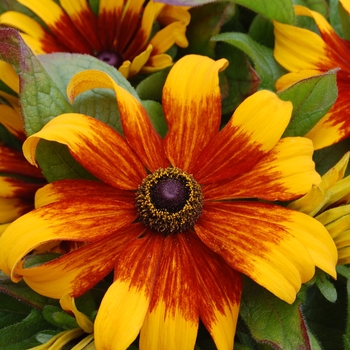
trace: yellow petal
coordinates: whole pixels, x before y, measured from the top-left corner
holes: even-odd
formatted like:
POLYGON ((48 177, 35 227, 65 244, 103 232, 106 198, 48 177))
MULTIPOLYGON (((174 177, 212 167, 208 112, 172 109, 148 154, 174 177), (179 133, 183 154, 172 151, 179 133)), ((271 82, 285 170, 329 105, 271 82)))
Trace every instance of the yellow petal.
POLYGON ((49 341, 44 344, 34 347, 30 348, 30 350, 57 350, 61 349, 70 342, 75 339, 83 335, 84 331, 79 328, 78 328, 70 330, 64 331, 51 338, 49 341))
MULTIPOLYGON (((220 181, 230 179, 249 170, 258 163, 260 159, 272 149, 277 144, 290 120, 292 111, 292 103, 289 101, 283 101, 275 94, 266 90, 262 90, 245 99, 241 105, 237 108, 230 120, 215 138, 209 143, 200 156, 193 171, 194 178, 202 184, 214 183, 220 181), (221 152, 224 148, 225 152, 221 152)), ((209 115, 205 118, 211 119, 209 115)))
POLYGON ((51 0, 42 0, 40 3, 34 0, 19 0, 17 1, 31 10, 35 13, 43 20, 48 24, 53 24, 59 21, 60 18, 62 13, 63 12, 61 7, 53 1, 51 0))
POLYGON ((230 267, 222 258, 204 245, 197 237, 190 235, 186 235, 186 246, 188 249, 187 254, 193 258, 193 265, 196 273, 194 277, 197 281, 197 288, 199 308, 199 316, 204 325, 212 336, 218 350, 232 350, 239 309, 242 286, 241 275, 230 267))
POLYGON ((292 303, 302 283, 312 278, 315 265, 335 276, 335 266, 337 258, 337 252, 333 241, 326 229, 316 220, 304 214, 273 205, 254 202, 234 202, 230 203, 206 202, 201 216, 195 225, 195 229, 198 235, 205 244, 222 256, 231 267, 247 275, 285 301, 292 303))
POLYGON ((297 72, 301 70, 317 70, 322 67, 326 66, 331 67, 328 69, 334 68, 326 53, 327 47, 325 43, 319 35, 306 29, 284 24, 274 21, 275 44, 274 55, 277 61, 288 70, 293 72, 297 72))
POLYGON ((147 49, 146 50, 142 52, 133 59, 130 66, 129 71, 128 77, 134 76, 135 75, 141 71, 149 59, 149 58, 151 55, 153 49, 152 45, 148 45, 147 49))
MULTIPOLYGON (((104 238, 113 232, 117 232, 119 229, 128 227, 136 218, 137 214, 133 202, 109 199, 105 200, 100 196, 92 196, 88 199, 82 200, 78 198, 74 200, 60 202, 56 202, 32 211, 16 220, 2 235, 0 242, 0 267, 5 273, 14 275, 14 270, 23 257, 36 247, 47 242, 63 240, 85 242, 89 242, 104 238)), ((39 280, 46 277, 35 275, 39 280)), ((117 235, 116 239, 123 239, 117 235)), ((52 288, 54 293, 56 293, 55 288, 52 288)), ((120 243, 115 242, 116 246, 120 243)), ((55 276, 49 277, 55 279, 55 276)))
POLYGON ((4 198, 0 197, 0 224, 8 223, 13 221, 19 217, 32 209, 33 209, 33 203, 30 202, 19 198, 4 198))
POLYGON ((304 79, 310 78, 320 74, 321 73, 320 71, 315 69, 311 70, 305 70, 307 69, 296 72, 288 73, 284 75, 277 80, 275 85, 277 91, 280 91, 289 87, 295 83, 296 83, 304 79))
POLYGON ((258 198, 273 201, 278 200, 285 201, 290 200, 304 194, 310 190, 313 184, 318 184, 322 181, 320 175, 316 172, 314 163, 312 159, 313 149, 312 142, 306 138, 295 137, 281 139, 273 149, 261 159, 257 165, 237 178, 232 181, 221 183, 214 183, 203 188, 204 197, 208 200, 213 199, 246 198, 258 198))
POLYGON ((98 349, 109 349, 113 343, 113 350, 125 350, 137 336, 144 321, 145 315, 148 309, 159 264, 159 259, 162 252, 163 239, 160 235, 146 234, 145 236, 134 241, 121 253, 116 263, 115 274, 115 280, 105 294, 100 306, 95 322, 95 342, 98 349))
POLYGON ((221 99, 219 85, 218 73, 227 66, 227 61, 223 59, 215 61, 207 57, 195 55, 189 55, 180 59, 172 68, 168 76, 163 89, 163 108, 168 127, 168 132, 164 140, 166 154, 172 165, 178 167, 184 171, 192 172, 193 167, 198 156, 203 149, 208 143, 218 132, 221 119, 221 99))
POLYGON ((74 298, 67 294, 60 299, 60 304, 62 308, 66 311, 72 312, 74 315, 76 319, 79 326, 83 329, 85 333, 92 333, 93 331, 93 324, 89 318, 87 316, 77 309, 74 298))
POLYGON ((10 133, 20 140, 22 140, 25 138, 24 131, 24 126, 23 121, 18 111, 9 106, 2 104, 0 104, 0 123, 4 125, 9 131, 10 133))
POLYGON ((150 305, 143 324, 140 335, 140 349, 193 350, 197 334, 199 318, 197 286, 195 282, 195 278, 191 256, 188 250, 186 238, 183 238, 178 235, 170 236, 165 237, 164 244, 164 249, 162 255, 150 305))
POLYGON ((91 70, 82 72, 74 76, 67 88, 67 94, 71 100, 84 91, 94 88, 107 88, 112 89, 116 92, 118 106, 121 116, 121 121, 123 126, 123 130, 128 143, 149 170, 154 171, 161 167, 167 167, 169 163, 166 158, 164 151, 161 137, 156 131, 152 124, 146 111, 139 101, 127 91, 118 85, 105 72, 91 70))
POLYGON ((17 93, 19 92, 19 78, 12 65, 11 65, 6 62, 0 60, 0 79, 8 86, 14 91, 17 93))
POLYGON ((347 0, 339 0, 339 1, 347 12, 350 14, 350 2, 347 0))
POLYGON ((104 182, 114 187, 124 189, 136 189, 145 176, 144 166, 130 147, 126 140, 117 132, 102 122, 90 117, 79 114, 68 113, 57 117, 53 119, 48 123, 37 133, 30 136, 23 144, 23 151, 24 155, 31 164, 36 165, 35 153, 37 145, 40 139, 58 142, 67 145, 73 157, 91 173, 104 182))

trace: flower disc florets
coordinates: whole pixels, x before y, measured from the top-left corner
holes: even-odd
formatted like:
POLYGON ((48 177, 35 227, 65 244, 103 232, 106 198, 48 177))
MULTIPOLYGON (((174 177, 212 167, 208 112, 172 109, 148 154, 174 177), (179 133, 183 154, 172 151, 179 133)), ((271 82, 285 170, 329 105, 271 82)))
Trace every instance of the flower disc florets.
POLYGON ((166 235, 173 234, 187 230, 193 226, 202 212, 203 198, 201 187, 195 180, 192 175, 186 173, 177 168, 170 167, 165 169, 161 168, 146 177, 136 192, 136 205, 139 215, 139 221, 152 230, 162 233, 166 235))

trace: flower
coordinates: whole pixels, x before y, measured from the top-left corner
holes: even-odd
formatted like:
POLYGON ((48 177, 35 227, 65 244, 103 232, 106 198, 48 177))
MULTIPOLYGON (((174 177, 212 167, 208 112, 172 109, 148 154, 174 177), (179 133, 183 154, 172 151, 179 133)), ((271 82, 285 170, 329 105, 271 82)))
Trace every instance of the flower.
POLYGON ((27 284, 39 293, 54 298, 77 297, 91 288, 114 269, 114 280, 104 296, 94 324, 95 345, 97 349, 125 349, 140 334, 140 349, 193 349, 200 319, 211 334, 218 349, 232 349, 242 289, 241 274, 245 274, 283 300, 292 303, 302 283, 313 277, 316 265, 334 277, 337 252, 329 233, 318 221, 307 215, 265 201, 286 200, 298 197, 310 190, 312 184, 321 182, 312 160, 313 146, 309 139, 299 137, 280 139, 291 117, 292 104, 281 100, 272 92, 260 91, 249 97, 239 106, 226 126, 220 132, 221 104, 218 73, 228 65, 225 59, 215 61, 207 57, 191 55, 182 58, 173 66, 164 85, 162 104, 169 131, 163 140, 158 135, 140 101, 115 83, 107 74, 97 71, 84 71, 75 76, 68 87, 68 95, 71 100, 84 91, 96 87, 113 88, 116 94, 125 137, 96 119, 80 114, 64 114, 53 119, 39 132, 29 137, 24 145, 24 155, 35 165, 35 148, 41 138, 67 145, 73 157, 101 181, 81 180, 62 180, 49 184, 37 192, 36 209, 20 218, 7 229, 0 239, 0 268, 16 282, 23 277, 27 284), (70 241, 87 242, 84 246, 38 266, 26 266, 26 255, 38 246, 54 241, 70 241))
POLYGON ((350 264, 350 205, 348 204, 350 200, 350 176, 343 178, 349 161, 350 154, 348 151, 338 163, 322 176, 322 182, 318 185, 314 185, 310 191, 302 197, 294 201, 288 205, 289 208, 303 212, 314 217, 324 225, 331 235, 338 249, 338 265, 350 264))
MULTIPOLYGON (((335 68, 341 68, 337 74, 338 97, 335 103, 322 119, 305 135, 313 141, 315 149, 320 149, 333 144, 347 138, 350 134, 350 120, 348 117, 350 110, 350 82, 349 78, 350 68, 350 62, 348 58, 350 55, 350 42, 339 37, 334 30, 322 15, 316 12, 301 6, 295 6, 295 11, 297 15, 302 15, 312 17, 315 21, 320 32, 321 36, 311 31, 306 29, 284 24, 274 21, 275 39, 275 45, 274 54, 277 61, 290 72, 279 79, 275 85, 278 91, 302 79, 326 72, 335 68)), ((348 13, 350 14, 350 0, 340 0, 348 13)))
POLYGON ((34 208, 34 195, 37 189, 43 186, 45 182, 40 170, 28 163, 24 157, 21 150, 21 146, 26 137, 24 132, 22 120, 19 111, 18 98, 0 90, 0 132, 1 126, 5 129, 3 134, 8 136, 0 140, 0 236, 12 221, 34 208))
POLYGON ((45 28, 32 18, 22 13, 14 11, 8 11, 0 16, 0 23, 20 30, 23 38, 36 54, 63 52, 90 54, 118 68, 121 73, 127 78, 140 72, 145 73, 150 73, 172 65, 172 58, 165 52, 174 44, 185 48, 188 44, 185 34, 187 26, 190 20, 190 16, 186 8, 174 6, 148 1, 145 5, 145 1, 132 0, 127 2, 102 0, 99 3, 98 15, 94 14, 87 0, 74 1, 62 0, 58 4, 52 0, 17 0, 20 4, 24 5, 34 13, 47 25, 48 29, 45 28), (160 29, 154 34, 155 28, 160 29))

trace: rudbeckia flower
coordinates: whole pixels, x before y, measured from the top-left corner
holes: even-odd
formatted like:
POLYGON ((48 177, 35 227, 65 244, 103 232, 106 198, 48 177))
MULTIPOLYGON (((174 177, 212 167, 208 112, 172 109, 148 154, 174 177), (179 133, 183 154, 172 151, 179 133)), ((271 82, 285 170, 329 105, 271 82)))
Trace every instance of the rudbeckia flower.
POLYGON ((0 92, 0 125, 6 129, 12 137, 13 144, 19 148, 7 146, 5 140, 0 140, 0 235, 12 221, 34 208, 34 195, 37 189, 43 186, 45 182, 39 169, 27 162, 21 150, 21 145, 26 137, 24 132, 23 125, 19 110, 18 98, 1 91, 0 92))
POLYGON ((25 6, 35 14, 46 24, 47 28, 45 28, 32 18, 22 13, 14 11, 8 11, 0 16, 0 23, 17 29, 22 33, 22 37, 35 54, 40 54, 56 52, 64 52, 90 54, 116 67, 127 78, 140 72, 145 73, 150 73, 172 65, 172 58, 165 52, 175 44, 185 48, 188 44, 185 34, 187 26, 190 20, 190 15, 186 8, 174 6, 142 0, 119 1, 99 0, 98 16, 94 14, 87 0, 60 0, 59 4, 52 0, 18 0, 18 2, 25 6))
POLYGON ((333 240, 323 225, 308 215, 268 202, 299 197, 320 181, 312 160, 313 147, 310 139, 298 137, 280 139, 291 117, 292 104, 281 100, 273 92, 261 91, 249 97, 239 106, 226 126, 220 131, 221 101, 218 73, 228 65, 225 59, 215 61, 207 57, 192 55, 182 58, 172 67, 164 86, 162 104, 169 131, 163 140, 155 131, 145 110, 138 99, 119 86, 105 73, 97 71, 84 71, 75 76, 68 87, 68 95, 71 100, 84 91, 95 87, 115 89, 125 137, 98 120, 81 114, 64 114, 53 119, 39 132, 29 137, 24 144, 24 155, 34 165, 38 140, 45 139, 67 145, 73 157, 101 181, 61 180, 47 185, 37 192, 36 209, 20 218, 8 228, 0 239, 0 267, 16 281, 23 277, 28 285, 41 294, 55 298, 76 297, 86 292, 114 269, 114 280, 104 295, 94 325, 95 344, 97 349, 126 349, 140 333, 140 349, 194 349, 200 319, 210 333, 218 349, 232 349, 242 289, 241 274, 245 274, 283 300, 293 303, 302 283, 313 277, 316 265, 334 277, 337 253, 333 240), (52 241, 69 241, 88 242, 84 246, 38 266, 26 266, 27 256, 34 248, 52 241))
MULTIPOLYGON (((349 78, 350 70, 350 42, 339 37, 331 26, 321 14, 301 6, 295 6, 295 13, 298 15, 308 16, 314 19, 318 27, 321 36, 309 30, 285 24, 274 22, 275 36, 275 45, 274 54, 277 61, 290 72, 279 79, 276 84, 277 91, 283 89, 299 80, 323 73, 335 68, 341 68, 337 74, 338 97, 335 103, 327 113, 305 136, 309 138, 313 141, 315 149, 320 149, 333 144, 350 136, 350 118, 348 117, 350 113, 350 82, 349 78)), ((350 0, 340 0, 347 12, 350 14, 350 0)))
POLYGON ((325 226, 333 238, 338 250, 338 265, 350 264, 350 204, 350 176, 343 178, 349 161, 350 153, 348 152, 343 157, 335 166, 322 176, 322 182, 318 185, 314 185, 310 191, 302 197, 289 204, 289 208, 303 212, 314 217, 325 226))

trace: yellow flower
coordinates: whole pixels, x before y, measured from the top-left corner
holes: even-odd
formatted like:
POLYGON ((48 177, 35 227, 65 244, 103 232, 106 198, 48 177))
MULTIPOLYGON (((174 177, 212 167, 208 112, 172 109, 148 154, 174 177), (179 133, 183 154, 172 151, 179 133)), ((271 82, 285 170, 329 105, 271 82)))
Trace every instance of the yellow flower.
MULTIPOLYGON (((295 13, 298 15, 308 16, 314 19, 320 32, 321 36, 311 31, 306 29, 280 23, 274 21, 275 35, 275 46, 274 53, 276 60, 290 72, 279 79, 276 84, 276 88, 280 90, 302 79, 326 72, 335 68, 341 68, 337 74, 338 96, 337 100, 325 116, 305 135, 313 141, 315 149, 320 149, 333 144, 350 136, 350 118, 348 118, 350 111, 350 81, 349 77, 350 71, 350 42, 339 37, 331 26, 321 14, 301 6, 295 6, 295 13)), ((350 15, 350 0, 339 0, 345 8, 350 15)))
POLYGON ((241 274, 245 274, 283 300, 293 303, 302 283, 311 279, 317 266, 334 277, 337 253, 334 243, 324 226, 308 215, 266 202, 277 200, 290 200, 308 192, 313 184, 321 182, 312 162, 313 147, 309 139, 298 137, 280 139, 291 117, 292 104, 281 100, 273 92, 261 91, 249 97, 239 106, 226 126, 220 131, 221 101, 218 73, 228 65, 226 59, 216 60, 192 54, 179 60, 170 71, 163 90, 163 108, 169 131, 163 140, 157 133, 140 102, 103 72, 85 71, 75 76, 68 87, 68 95, 71 100, 88 89, 100 87, 113 89, 116 95, 125 137, 96 119, 80 114, 64 114, 53 119, 39 132, 29 137, 24 145, 24 155, 34 165, 36 146, 41 138, 67 145, 73 157, 101 181, 65 180, 52 183, 37 191, 36 209, 20 218, 8 228, 0 239, 0 267, 16 281, 23 277, 27 284, 41 294, 55 298, 77 297, 91 288, 114 269, 114 280, 104 296, 94 324, 96 349, 126 349, 140 333, 140 349, 194 349, 200 319, 212 336, 218 349, 232 349, 242 290, 241 274), (38 266, 26 266, 26 255, 41 245, 59 241, 86 242, 84 246, 38 266))
MULTIPOLYGON (((45 182, 41 173, 38 169, 27 162, 22 153, 21 146, 26 137, 24 132, 23 125, 18 106, 18 98, 0 90, 0 126, 6 129, 12 140, 6 144, 6 140, 0 140, 0 236, 11 222, 34 208, 34 195, 37 189, 43 186, 45 182)), ((14 88, 17 82, 10 79, 14 88)))
POLYGON ((127 78, 140 72, 145 73, 150 73, 172 65, 172 58, 165 52, 175 44, 185 48, 188 44, 185 34, 187 26, 190 20, 190 15, 186 8, 173 6, 151 1, 137 0, 123 1, 99 0, 98 16, 94 14, 87 0, 60 0, 59 4, 52 0, 19 0, 17 1, 32 11, 47 25, 47 29, 25 14, 13 11, 6 12, 0 16, 0 23, 20 30, 23 38, 36 54, 59 52, 81 53, 93 55, 115 67, 127 78), (153 31, 156 23, 159 29, 154 35, 153 31))
POLYGON ((310 191, 302 197, 295 201, 289 204, 289 208, 303 212, 314 217, 324 225, 331 235, 338 249, 338 265, 350 263, 350 205, 348 204, 350 200, 350 175, 344 178, 344 174, 348 164, 350 154, 349 152, 344 155, 342 159, 322 177, 322 182, 318 185, 314 185, 310 191))

